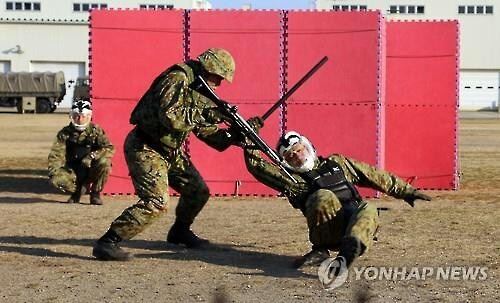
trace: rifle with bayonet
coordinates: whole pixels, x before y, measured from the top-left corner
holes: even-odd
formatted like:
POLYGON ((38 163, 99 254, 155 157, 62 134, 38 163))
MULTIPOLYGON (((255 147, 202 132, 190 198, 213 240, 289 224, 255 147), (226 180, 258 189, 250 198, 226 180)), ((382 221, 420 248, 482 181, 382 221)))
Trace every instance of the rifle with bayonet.
POLYGON ((215 103, 221 115, 227 119, 230 127, 236 130, 243 135, 274 162, 290 179, 297 183, 297 180, 287 171, 283 165, 282 160, 276 152, 266 144, 264 140, 260 137, 254 129, 237 111, 237 107, 219 98, 206 82, 201 76, 197 76, 197 80, 192 84, 192 88, 215 103))
MULTIPOLYGON (((297 181, 285 168, 283 164, 283 159, 271 148, 267 144, 257 133, 254 129, 237 111, 237 107, 219 98, 203 78, 199 74, 191 86, 194 90, 211 100, 217 107, 219 112, 225 121, 229 123, 231 128, 235 129, 241 134, 254 144, 256 148, 260 150, 274 162, 293 182, 297 183, 297 181)), ((285 94, 261 117, 263 121, 266 119, 280 106, 306 81, 329 59, 325 56, 285 94)))

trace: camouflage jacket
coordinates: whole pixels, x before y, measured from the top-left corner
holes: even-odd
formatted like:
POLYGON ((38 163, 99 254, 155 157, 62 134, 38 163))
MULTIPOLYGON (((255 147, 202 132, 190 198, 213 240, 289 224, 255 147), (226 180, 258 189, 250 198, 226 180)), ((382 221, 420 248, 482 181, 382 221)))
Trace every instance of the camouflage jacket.
MULTIPOLYGON (((334 161, 341 167, 347 181, 354 185, 371 188, 380 191, 396 198, 403 198, 410 194, 415 190, 411 185, 400 178, 386 171, 381 170, 366 163, 349 158, 339 154, 333 154, 327 158, 334 161)), ((254 149, 245 149, 245 159, 247 167, 250 172, 257 180, 274 189, 283 193, 290 201, 292 205, 304 205, 305 201, 310 193, 311 187, 299 173, 292 172, 292 175, 298 180, 298 184, 293 183, 288 177, 281 172, 277 165, 263 159, 259 151, 254 149)), ((326 159, 316 161, 314 169, 326 163, 326 159)))
POLYGON ((189 61, 185 63, 172 66, 157 77, 153 82, 151 86, 138 103, 131 114, 130 123, 136 125, 147 141, 156 145, 167 151, 175 150, 180 148, 191 132, 207 144, 219 150, 225 150, 231 143, 225 129, 218 128, 217 124, 221 122, 217 117, 217 110, 212 101, 193 90, 189 86, 195 79, 195 75, 199 74, 202 68, 200 63, 196 61, 189 61))
POLYGON ((78 131, 70 124, 61 129, 58 133, 50 151, 48 158, 48 165, 49 175, 53 175, 57 169, 67 166, 71 166, 76 165, 79 161, 90 153, 92 153, 94 159, 99 159, 102 157, 112 157, 115 151, 114 147, 110 142, 102 128, 93 123, 89 123, 86 129, 82 132, 78 131))

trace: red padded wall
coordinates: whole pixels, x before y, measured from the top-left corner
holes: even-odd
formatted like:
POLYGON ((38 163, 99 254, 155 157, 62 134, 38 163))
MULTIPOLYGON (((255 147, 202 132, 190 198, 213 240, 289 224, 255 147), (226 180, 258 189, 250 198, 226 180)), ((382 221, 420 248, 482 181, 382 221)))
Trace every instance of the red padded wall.
MULTIPOLYGON (((280 96, 280 65, 281 53, 280 40, 281 20, 279 11, 258 11, 215 10, 211 11, 193 11, 189 12, 190 56, 195 57, 209 47, 221 47, 230 51, 236 62, 236 73, 232 84, 225 83, 217 90, 217 94, 223 99, 238 106, 240 114, 245 118, 263 114, 280 96)), ((257 182, 246 170, 242 149, 233 147, 221 153, 216 151, 197 139, 192 135, 189 142, 189 151, 196 166, 208 184, 213 195, 221 195, 238 194, 243 195, 258 194, 262 195, 275 194, 273 190, 257 182), (236 191, 236 183, 240 184, 236 191)), ((265 127, 261 133, 264 140, 273 147, 279 136, 280 122, 278 111, 266 120, 265 127)))
POLYGON ((134 190, 128 174, 123 152, 123 143, 126 135, 132 127, 128 122, 132 109, 155 77, 166 68, 175 63, 183 60, 183 40, 184 34, 183 17, 184 11, 180 10, 151 11, 141 10, 93 10, 90 15, 91 45, 90 53, 91 71, 91 94, 94 110, 94 121, 104 128, 116 149, 111 176, 104 189, 104 193, 110 193, 133 194, 134 190))
POLYGON ((412 181, 413 186, 428 189, 454 189, 458 186, 457 177, 457 122, 458 96, 457 91, 458 51, 458 23, 454 21, 444 21, 440 22, 387 22, 387 67, 386 100, 386 168, 412 181))
MULTIPOLYGON (((327 156, 333 153, 340 153, 380 167, 379 157, 380 135, 383 131, 379 122, 383 103, 378 80, 383 75, 382 56, 381 16, 379 12, 312 12, 290 11, 288 15, 287 27, 288 43, 286 66, 288 87, 293 85, 307 69, 325 55, 329 57, 329 61, 287 102, 286 130, 295 130, 308 136, 316 147, 319 155, 327 156)), ((367 191, 363 194, 374 194, 367 191)))
MULTIPOLYGON (((312 140, 321 155, 340 153, 387 169, 413 181, 414 185, 424 188, 448 189, 457 187, 457 141, 456 137, 458 100, 457 93, 457 22, 390 22, 386 25, 379 12, 287 11, 253 11, 219 10, 205 11, 97 10, 91 12, 91 94, 94 105, 94 120, 104 128, 116 148, 112 173, 104 193, 134 193, 123 155, 123 141, 131 126, 128 122, 131 110, 156 76, 167 67, 188 57, 195 57, 210 46, 227 48, 236 58, 236 72, 233 84, 224 83, 216 92, 224 99, 239 106, 240 114, 246 118, 262 114, 309 69, 326 54, 330 60, 289 99, 284 112, 278 110, 267 120, 261 136, 273 147, 280 133, 285 129, 301 131, 312 140)), ((233 147, 223 153, 213 150, 192 136, 188 145, 192 159, 210 186, 212 194, 268 195, 276 193, 255 181, 246 170, 241 149, 233 147)))

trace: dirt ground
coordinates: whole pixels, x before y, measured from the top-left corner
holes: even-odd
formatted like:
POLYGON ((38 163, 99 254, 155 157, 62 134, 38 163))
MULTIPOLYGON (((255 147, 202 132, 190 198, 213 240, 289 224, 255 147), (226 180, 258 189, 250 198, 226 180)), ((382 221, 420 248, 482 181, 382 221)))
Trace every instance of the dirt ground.
MULTIPOLYGON (((91 255, 92 244, 107 228, 112 220, 137 199, 132 196, 105 197, 105 206, 90 206, 86 195, 82 204, 70 205, 63 203, 68 197, 54 191, 48 184, 46 174, 46 157, 56 131, 68 122, 65 114, 26 115, 0 113, 0 277, 0 302, 314 302, 500 302, 499 258, 500 254, 500 119, 461 119, 459 152, 461 169, 461 188, 457 191, 430 191, 434 201, 418 204, 413 210, 402 201, 386 198, 369 201, 390 210, 381 213, 382 228, 374 248, 354 263, 355 267, 430 267, 471 266, 487 268, 486 280, 446 280, 433 278, 401 280, 375 279, 355 279, 355 273, 350 271, 347 283, 329 292, 323 289, 314 269, 298 271, 289 267, 292 260, 309 249, 305 221, 299 212, 291 208, 285 200, 278 198, 212 198, 200 215, 194 226, 196 232, 216 243, 211 248, 203 250, 188 250, 166 245, 165 236, 174 218, 173 210, 136 238, 124 243, 124 247, 137 256, 131 262, 98 262, 91 255)), ((174 209, 177 201, 174 197, 170 209, 174 209)))

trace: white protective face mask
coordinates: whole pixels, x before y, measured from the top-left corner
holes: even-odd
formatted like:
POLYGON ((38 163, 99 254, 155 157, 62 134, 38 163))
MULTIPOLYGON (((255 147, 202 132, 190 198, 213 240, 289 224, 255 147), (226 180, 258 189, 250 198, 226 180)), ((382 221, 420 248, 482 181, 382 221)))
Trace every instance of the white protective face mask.
POLYGON ((301 166, 297 167, 290 165, 285 159, 283 162, 284 166, 289 169, 295 172, 301 173, 309 171, 313 169, 315 165, 317 159, 317 155, 315 150, 313 146, 309 140, 305 137, 295 132, 292 131, 287 133, 284 137, 286 142, 287 140, 288 146, 283 146, 278 147, 278 151, 282 157, 288 151, 292 148, 292 146, 298 143, 304 145, 307 151, 307 155, 305 160, 301 166))
POLYGON ((89 124, 90 123, 92 114, 91 103, 87 101, 76 101, 73 105, 71 110, 69 114, 71 120, 71 124, 73 125, 76 130, 81 131, 85 130, 89 124), (77 120, 79 116, 83 116, 85 117, 84 121, 86 121, 86 122, 79 124, 77 120))

